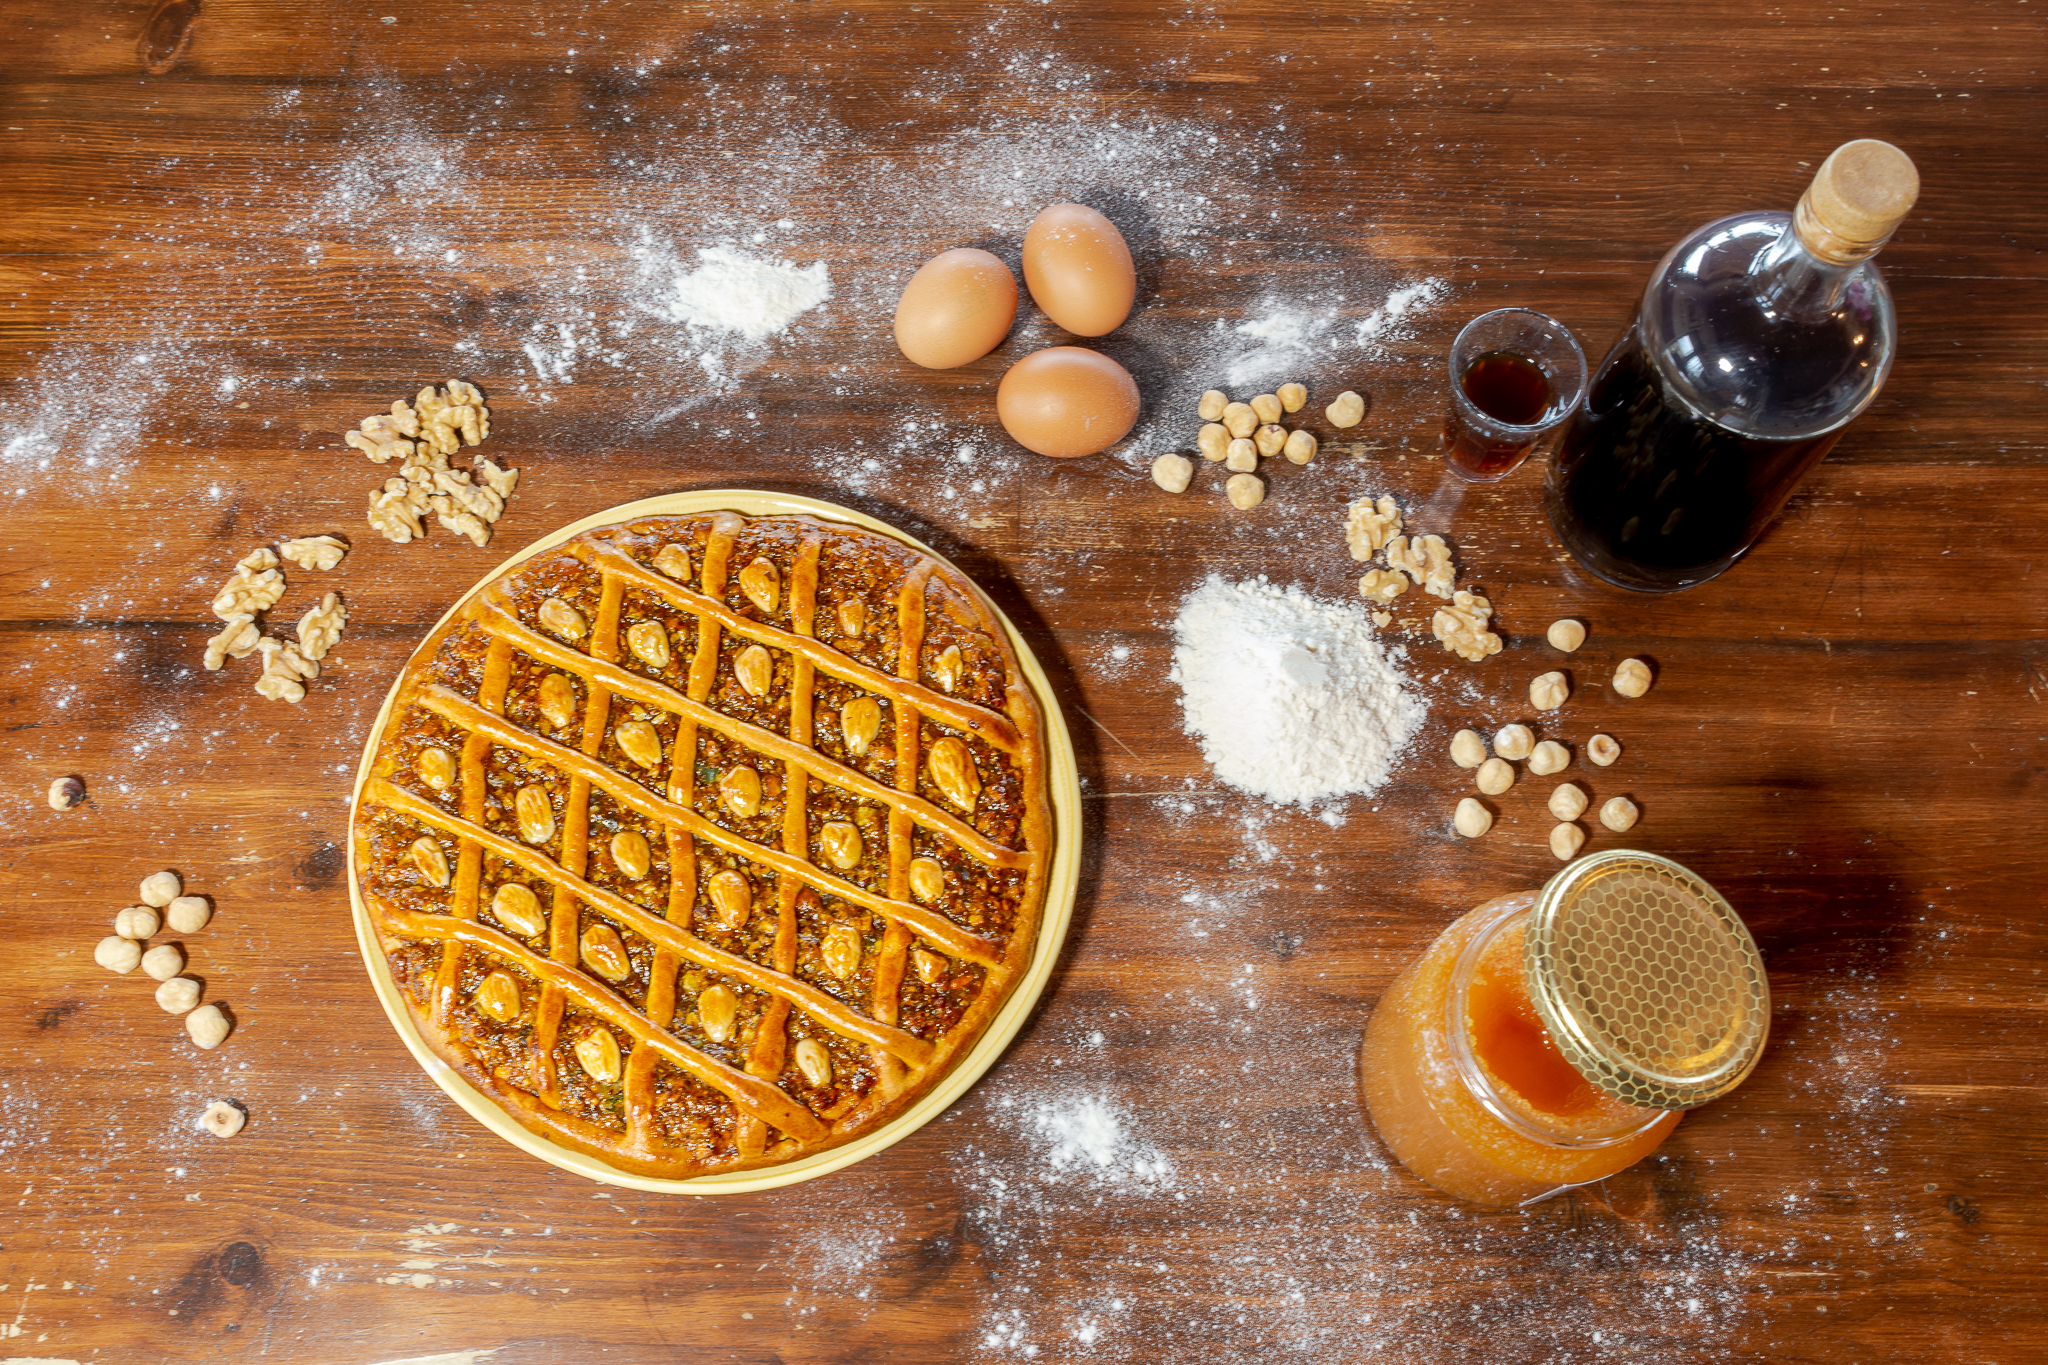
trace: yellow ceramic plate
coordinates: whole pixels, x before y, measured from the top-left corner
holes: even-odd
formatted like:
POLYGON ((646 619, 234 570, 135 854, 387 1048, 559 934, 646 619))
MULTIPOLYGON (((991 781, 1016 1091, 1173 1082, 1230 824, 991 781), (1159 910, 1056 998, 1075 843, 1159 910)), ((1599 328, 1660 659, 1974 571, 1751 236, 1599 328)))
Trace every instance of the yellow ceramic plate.
MULTIPOLYGON (((1078 777, 1071 740, 1050 686, 1028 645, 999 609, 995 609, 1045 717, 1049 796, 1055 827, 1055 845, 1036 945, 1027 971, 981 1037, 952 1070, 912 1108, 862 1138, 783 1166, 680 1180, 643 1177, 620 1171, 591 1156, 567 1149, 524 1127, 436 1056, 417 1032, 380 946, 357 885, 353 837, 349 842, 349 885, 358 943, 375 991, 392 1025, 425 1072, 473 1118, 512 1145, 558 1167, 602 1183, 659 1192, 740 1193, 793 1184, 835 1171, 890 1147, 942 1113, 993 1064, 1021 1028, 1046 985, 1067 931, 1078 881, 1080 820, 1078 777)), ((492 569, 443 615, 443 623, 477 592, 515 565, 592 528, 641 517, 687 515, 726 510, 748 515, 800 514, 855 525, 884 534, 944 562, 944 557, 901 531, 851 509, 804 497, 739 490, 715 490, 650 498, 609 509, 558 530, 492 569)), ((395 683, 375 721, 359 770, 353 799, 359 799, 398 687, 395 683)))

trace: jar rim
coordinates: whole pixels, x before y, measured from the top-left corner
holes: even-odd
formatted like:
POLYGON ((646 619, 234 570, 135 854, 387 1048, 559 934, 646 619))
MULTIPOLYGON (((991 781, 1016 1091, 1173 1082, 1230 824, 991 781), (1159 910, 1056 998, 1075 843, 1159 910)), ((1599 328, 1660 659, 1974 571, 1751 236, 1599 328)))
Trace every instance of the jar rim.
POLYGON ((1636 1140, 1667 1117, 1663 1111, 1649 1112, 1643 1122, 1613 1133, 1574 1134, 1540 1124, 1511 1101, 1471 1049, 1466 1009, 1471 982, 1487 946, 1519 916, 1533 913, 1533 907, 1520 896, 1506 896, 1478 921, 1453 966, 1445 996, 1445 1035, 1454 1070, 1470 1094, 1488 1114, 1517 1135, 1546 1146, 1569 1150, 1597 1150, 1636 1140))

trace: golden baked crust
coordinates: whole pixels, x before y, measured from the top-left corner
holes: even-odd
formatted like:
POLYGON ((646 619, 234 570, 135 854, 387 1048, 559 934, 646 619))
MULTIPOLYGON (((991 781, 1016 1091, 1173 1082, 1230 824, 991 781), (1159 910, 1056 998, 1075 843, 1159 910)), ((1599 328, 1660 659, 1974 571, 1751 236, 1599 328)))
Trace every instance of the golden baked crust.
POLYGON ((958 572, 884 535, 806 517, 717 514, 639 520, 595 529, 526 561, 481 589, 417 651, 401 679, 353 818, 353 855, 362 898, 419 1032, 442 1058, 531 1130, 630 1172, 676 1178, 783 1163, 840 1144, 902 1112, 964 1057, 1031 960, 1052 849, 1042 717, 993 608, 958 572))

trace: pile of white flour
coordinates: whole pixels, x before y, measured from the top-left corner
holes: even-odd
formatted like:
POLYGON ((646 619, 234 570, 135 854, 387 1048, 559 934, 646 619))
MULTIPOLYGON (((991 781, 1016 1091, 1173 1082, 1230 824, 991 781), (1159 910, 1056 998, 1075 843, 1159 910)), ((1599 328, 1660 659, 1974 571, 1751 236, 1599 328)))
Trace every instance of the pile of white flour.
POLYGON ((1181 685, 1185 729, 1200 741, 1205 757, 1223 781, 1275 804, 1304 804, 1371 792, 1385 783, 1399 754, 1420 727, 1427 709, 1388 658, 1361 604, 1321 601, 1292 586, 1282 589, 1263 578, 1234 584, 1211 574, 1183 603, 1174 624, 1176 642, 1172 678, 1181 685))
POLYGON ((801 268, 776 260, 756 258, 722 247, 699 248, 697 269, 671 276, 669 296, 658 301, 659 311, 670 320, 695 328, 729 331, 755 341, 785 331, 795 318, 829 299, 831 291, 826 264, 820 261, 801 268))

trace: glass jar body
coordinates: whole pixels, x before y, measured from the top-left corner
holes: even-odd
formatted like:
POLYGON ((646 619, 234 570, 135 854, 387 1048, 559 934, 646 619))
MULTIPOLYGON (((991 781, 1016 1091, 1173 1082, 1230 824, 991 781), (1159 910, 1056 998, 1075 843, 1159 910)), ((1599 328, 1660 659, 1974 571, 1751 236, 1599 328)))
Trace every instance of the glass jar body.
POLYGON ((1566 1065, 1537 1025, 1533 1034, 1519 1012, 1527 997, 1509 963, 1519 964, 1521 930, 1537 897, 1532 890, 1489 900, 1456 921, 1388 986, 1369 1019, 1359 1057, 1361 1101, 1385 1144, 1413 1174, 1446 1193, 1492 1207, 1522 1205, 1615 1173, 1655 1150, 1677 1124, 1680 1114, 1638 1109, 1575 1087, 1566 1065))

